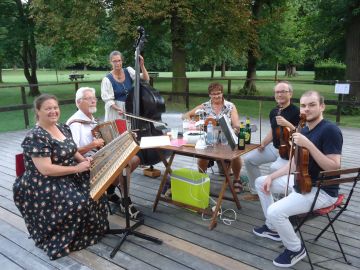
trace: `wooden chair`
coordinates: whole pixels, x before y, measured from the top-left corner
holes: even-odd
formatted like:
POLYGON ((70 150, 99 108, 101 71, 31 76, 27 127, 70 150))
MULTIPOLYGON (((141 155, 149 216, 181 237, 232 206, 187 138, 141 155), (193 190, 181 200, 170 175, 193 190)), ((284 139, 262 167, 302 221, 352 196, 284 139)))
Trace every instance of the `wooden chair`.
POLYGON ((328 220, 328 223, 315 238, 314 241, 317 241, 330 226, 337 242, 344 259, 347 264, 351 264, 347 259, 333 224, 338 218, 347 208, 357 183, 360 179, 360 168, 351 168, 347 169, 342 169, 330 171, 324 171, 320 173, 319 178, 316 184, 318 188, 317 192, 314 198, 310 211, 304 215, 300 215, 295 218, 297 224, 296 231, 298 231, 302 242, 306 250, 310 265, 313 270, 313 265, 311 261, 309 253, 307 250, 302 234, 300 230, 305 221, 313 217, 322 216, 326 216, 328 220), (315 210, 314 209, 315 204, 319 194, 321 187, 339 184, 343 184, 346 183, 351 183, 351 188, 348 194, 339 194, 336 202, 332 205, 328 207, 315 210))
POLYGON ((15 163, 16 173, 16 177, 20 177, 24 174, 25 170, 24 157, 23 153, 20 153, 15 155, 15 163))

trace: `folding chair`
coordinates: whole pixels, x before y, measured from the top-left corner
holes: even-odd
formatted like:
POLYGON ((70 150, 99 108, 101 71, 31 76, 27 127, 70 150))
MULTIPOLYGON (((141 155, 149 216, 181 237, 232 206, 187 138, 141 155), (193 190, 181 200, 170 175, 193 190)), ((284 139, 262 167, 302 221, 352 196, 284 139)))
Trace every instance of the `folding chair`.
POLYGON ((333 224, 344 211, 346 210, 352 196, 355 187, 357 183, 360 179, 360 168, 351 168, 347 169, 342 169, 330 171, 324 171, 320 173, 319 178, 316 184, 318 188, 311 207, 310 211, 304 215, 300 215, 295 218, 297 226, 295 231, 298 231, 302 242, 306 250, 310 265, 313 270, 313 265, 310 258, 309 252, 308 252, 300 229, 305 222, 307 220, 312 217, 323 216, 327 215, 328 223, 316 237, 313 241, 317 241, 328 228, 331 227, 334 235, 344 259, 347 264, 351 264, 347 259, 334 227, 333 224), (342 184, 345 183, 352 183, 351 189, 347 195, 343 194, 339 194, 336 202, 332 205, 328 207, 315 210, 314 209, 315 204, 319 194, 321 187, 329 186, 330 185, 342 184), (334 212, 332 216, 331 218, 330 214, 331 212, 334 212), (329 177, 336 177, 330 180, 329 177))

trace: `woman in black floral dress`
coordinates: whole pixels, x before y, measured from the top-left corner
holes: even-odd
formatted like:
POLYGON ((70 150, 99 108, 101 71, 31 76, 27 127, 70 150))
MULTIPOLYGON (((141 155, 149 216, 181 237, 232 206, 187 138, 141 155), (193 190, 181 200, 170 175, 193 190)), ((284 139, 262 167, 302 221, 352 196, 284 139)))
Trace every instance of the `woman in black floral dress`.
POLYGON ((36 245, 46 251, 51 260, 67 255, 72 251, 82 249, 99 241, 108 228, 107 209, 103 199, 96 202, 91 199, 89 194, 90 188, 89 177, 90 159, 78 154, 76 145, 72 139, 71 132, 68 126, 57 123, 60 113, 58 102, 55 96, 44 94, 35 99, 34 106, 37 120, 37 124, 26 136, 22 144, 24 150, 25 172, 22 177, 16 178, 13 190, 15 203, 24 218, 27 228, 36 245))

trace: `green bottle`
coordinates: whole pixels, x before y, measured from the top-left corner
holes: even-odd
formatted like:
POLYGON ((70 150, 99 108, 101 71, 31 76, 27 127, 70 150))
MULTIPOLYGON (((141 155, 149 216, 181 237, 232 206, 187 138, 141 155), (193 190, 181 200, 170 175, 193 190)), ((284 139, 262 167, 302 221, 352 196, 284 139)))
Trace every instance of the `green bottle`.
POLYGON ((251 142, 251 132, 250 119, 248 116, 246 119, 245 134, 245 144, 250 144, 251 142))
POLYGON ((240 150, 244 150, 245 148, 245 131, 244 126, 242 121, 240 124, 240 131, 238 135, 238 149, 240 150))

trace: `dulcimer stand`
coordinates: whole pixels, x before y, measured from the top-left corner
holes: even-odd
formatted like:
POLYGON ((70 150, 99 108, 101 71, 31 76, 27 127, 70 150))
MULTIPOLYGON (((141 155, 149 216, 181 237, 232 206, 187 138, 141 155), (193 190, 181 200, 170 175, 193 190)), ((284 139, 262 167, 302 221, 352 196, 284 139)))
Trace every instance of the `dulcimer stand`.
POLYGON ((129 178, 130 181, 130 174, 131 172, 129 164, 126 168, 126 176, 125 180, 123 184, 124 188, 124 195, 123 200, 124 198, 125 215, 126 223, 126 227, 122 229, 109 229, 106 234, 122 234, 121 238, 118 243, 114 248, 110 255, 110 258, 113 258, 120 249, 122 244, 124 243, 128 236, 133 235, 140 238, 153 242, 157 244, 162 244, 162 240, 139 232, 135 231, 138 227, 144 224, 144 218, 143 218, 136 222, 132 225, 130 225, 130 221, 128 193, 128 187, 127 182, 129 178))

